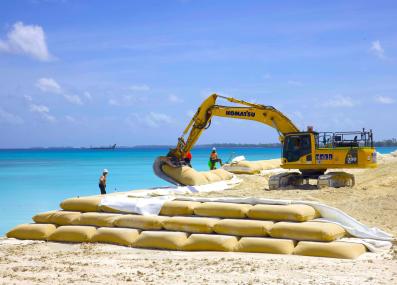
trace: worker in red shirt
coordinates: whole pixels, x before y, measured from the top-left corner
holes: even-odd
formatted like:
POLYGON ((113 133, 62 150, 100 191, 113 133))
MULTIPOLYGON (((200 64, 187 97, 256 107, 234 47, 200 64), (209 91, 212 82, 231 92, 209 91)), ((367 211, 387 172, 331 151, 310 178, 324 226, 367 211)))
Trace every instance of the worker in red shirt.
POLYGON ((191 163, 192 157, 192 155, 190 151, 189 150, 186 154, 185 152, 184 159, 185 163, 190 167, 192 167, 191 163))

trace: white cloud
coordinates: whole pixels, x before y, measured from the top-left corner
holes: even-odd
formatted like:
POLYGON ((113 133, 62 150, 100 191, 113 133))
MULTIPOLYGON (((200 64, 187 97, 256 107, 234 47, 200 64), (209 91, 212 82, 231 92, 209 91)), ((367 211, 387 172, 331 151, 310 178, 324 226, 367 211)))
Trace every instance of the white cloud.
POLYGON ((30 110, 31 112, 44 113, 49 113, 49 108, 47 106, 43 105, 41 105, 31 104, 30 106, 30 110))
POLYGON ((394 99, 390 97, 384 96, 378 95, 380 96, 376 96, 375 99, 378 103, 385 104, 391 104, 395 103, 395 100, 394 99))
POLYGON ((150 87, 148 85, 144 84, 142 85, 133 85, 127 88, 130 90, 133 91, 149 91, 150 89, 150 87))
POLYGON ((89 93, 91 92, 85 91, 83 94, 86 99, 91 100, 92 100, 92 95, 89 93))
POLYGON ((173 119, 168 115, 162 113, 150 112, 146 115, 133 114, 125 120, 128 124, 132 126, 141 125, 152 128, 156 128, 173 123, 173 119))
POLYGON ((78 95, 75 95, 63 94, 64 98, 71 103, 79 105, 83 105, 83 101, 81 99, 78 95))
POLYGON ((118 101, 114 99, 109 99, 108 102, 109 105, 115 106, 119 106, 120 105, 118 101))
POLYGON ((168 100, 173 103, 180 103, 184 101, 179 97, 173 94, 172 94, 168 96, 168 100))
POLYGON ((31 112, 39 114, 41 117, 42 118, 47 121, 52 123, 56 121, 56 118, 49 113, 50 111, 48 107, 44 105, 40 105, 32 104, 30 106, 30 110, 31 112))
POLYGON ((370 50, 379 58, 384 59, 385 57, 384 50, 379 40, 378 40, 371 42, 371 46, 370 50))
POLYGON ((72 123, 76 123, 77 122, 75 118, 73 116, 67 115, 66 114, 65 118, 68 122, 72 123))
POLYGON ((126 95, 124 95, 119 98, 115 99, 116 98, 112 98, 108 100, 108 104, 114 106, 128 106, 135 105, 141 103, 147 102, 148 98, 145 96, 126 95))
POLYGON ((304 84, 302 82, 294 80, 289 80, 286 82, 290 85, 297 86, 301 86, 304 84))
POLYGON ((40 90, 44 92, 60 94, 63 92, 62 89, 58 83, 52 78, 39 78, 36 83, 36 87, 40 89, 40 90))
POLYGON ((172 123, 172 121, 171 117, 165 114, 161 113, 150 112, 149 114, 144 117, 144 122, 150 127, 158 127, 162 125, 166 125, 172 123))
POLYGON ((194 116, 196 112, 193 110, 188 110, 186 113, 186 114, 189 118, 193 118, 193 116, 194 116))
POLYGON ((81 98, 77 95, 72 95, 65 92, 58 82, 52 78, 39 78, 36 83, 36 87, 38 88, 43 92, 48 93, 59 94, 63 96, 67 101, 73 104, 82 105, 83 105, 83 102, 81 98))
POLYGON ((24 99, 27 101, 32 102, 33 100, 33 98, 29 95, 24 95, 24 99))
POLYGON ((351 97, 338 95, 331 99, 330 99, 323 104, 324 106, 329 107, 352 107, 356 105, 357 105, 353 100, 351 97))
POLYGON ((24 123, 23 119, 18 116, 13 114, 6 111, 0 107, 0 123, 2 122, 15 125, 22 124, 24 123))
POLYGON ((52 59, 47 47, 45 34, 41 26, 33 25, 25 25, 21 22, 16 22, 8 33, 5 40, 0 40, 0 51, 11 53, 20 54, 24 54, 32 57, 41 61, 48 61, 52 59))

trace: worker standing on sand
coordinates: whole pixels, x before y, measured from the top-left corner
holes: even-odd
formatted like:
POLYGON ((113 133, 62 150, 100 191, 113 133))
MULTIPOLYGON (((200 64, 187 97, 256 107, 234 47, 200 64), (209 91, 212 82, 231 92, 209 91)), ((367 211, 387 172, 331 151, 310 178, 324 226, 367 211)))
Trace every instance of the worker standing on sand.
POLYGON ((215 146, 214 148, 213 146, 212 151, 210 155, 210 169, 213 170, 217 168, 215 166, 218 161, 222 167, 222 164, 223 166, 222 161, 223 160, 219 159, 215 146))
POLYGON ((187 165, 192 168, 191 162, 192 158, 192 155, 190 151, 188 151, 184 156, 184 160, 187 165))
POLYGON ((99 185, 100 191, 102 195, 105 194, 106 194, 106 182, 108 171, 107 169, 104 169, 102 175, 100 177, 99 181, 99 185))

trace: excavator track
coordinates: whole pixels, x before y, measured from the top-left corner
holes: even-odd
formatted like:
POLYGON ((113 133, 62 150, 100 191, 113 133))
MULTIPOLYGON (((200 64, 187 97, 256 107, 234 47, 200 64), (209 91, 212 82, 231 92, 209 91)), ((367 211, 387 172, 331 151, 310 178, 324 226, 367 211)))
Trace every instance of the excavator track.
MULTIPOLYGON (((317 180, 317 188, 319 189, 327 187, 339 188, 342 187, 353 187, 355 184, 355 180, 354 175, 344 172, 330 172, 325 174, 320 175, 316 178, 312 178, 317 180)), ((304 186, 305 176, 300 173, 296 172, 288 172, 274 175, 269 178, 269 189, 272 190, 294 188, 300 188, 303 184, 304 186)))
POLYGON ((329 172, 329 173, 319 176, 317 182, 317 188, 322 189, 320 188, 329 187, 339 188, 342 187, 353 187, 355 184, 355 180, 354 175, 344 172, 329 172))
POLYGON ((301 174, 297 172, 288 172, 286 173, 282 173, 274 175, 269 178, 269 188, 270 190, 274 190, 291 187, 298 187, 302 185, 303 183, 303 179, 302 174, 301 174))

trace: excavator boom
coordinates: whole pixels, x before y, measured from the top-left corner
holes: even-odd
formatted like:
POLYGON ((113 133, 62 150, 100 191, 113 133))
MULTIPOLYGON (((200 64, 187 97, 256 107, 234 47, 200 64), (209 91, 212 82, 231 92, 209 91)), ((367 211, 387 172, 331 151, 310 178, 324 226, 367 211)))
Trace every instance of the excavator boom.
POLYGON ((298 132, 299 130, 288 117, 273 107, 244 101, 229 97, 221 96, 216 94, 212 94, 202 103, 178 140, 178 144, 175 149, 171 150, 170 154, 178 159, 182 159, 184 154, 191 150, 204 130, 209 127, 213 116, 247 120, 256 121, 267 125, 277 130, 281 142, 283 141, 285 134, 293 132, 298 132), (244 106, 227 106, 215 105, 218 98, 224 99, 232 103, 243 105, 244 106), (185 139, 185 135, 188 135, 186 141, 185 139))

